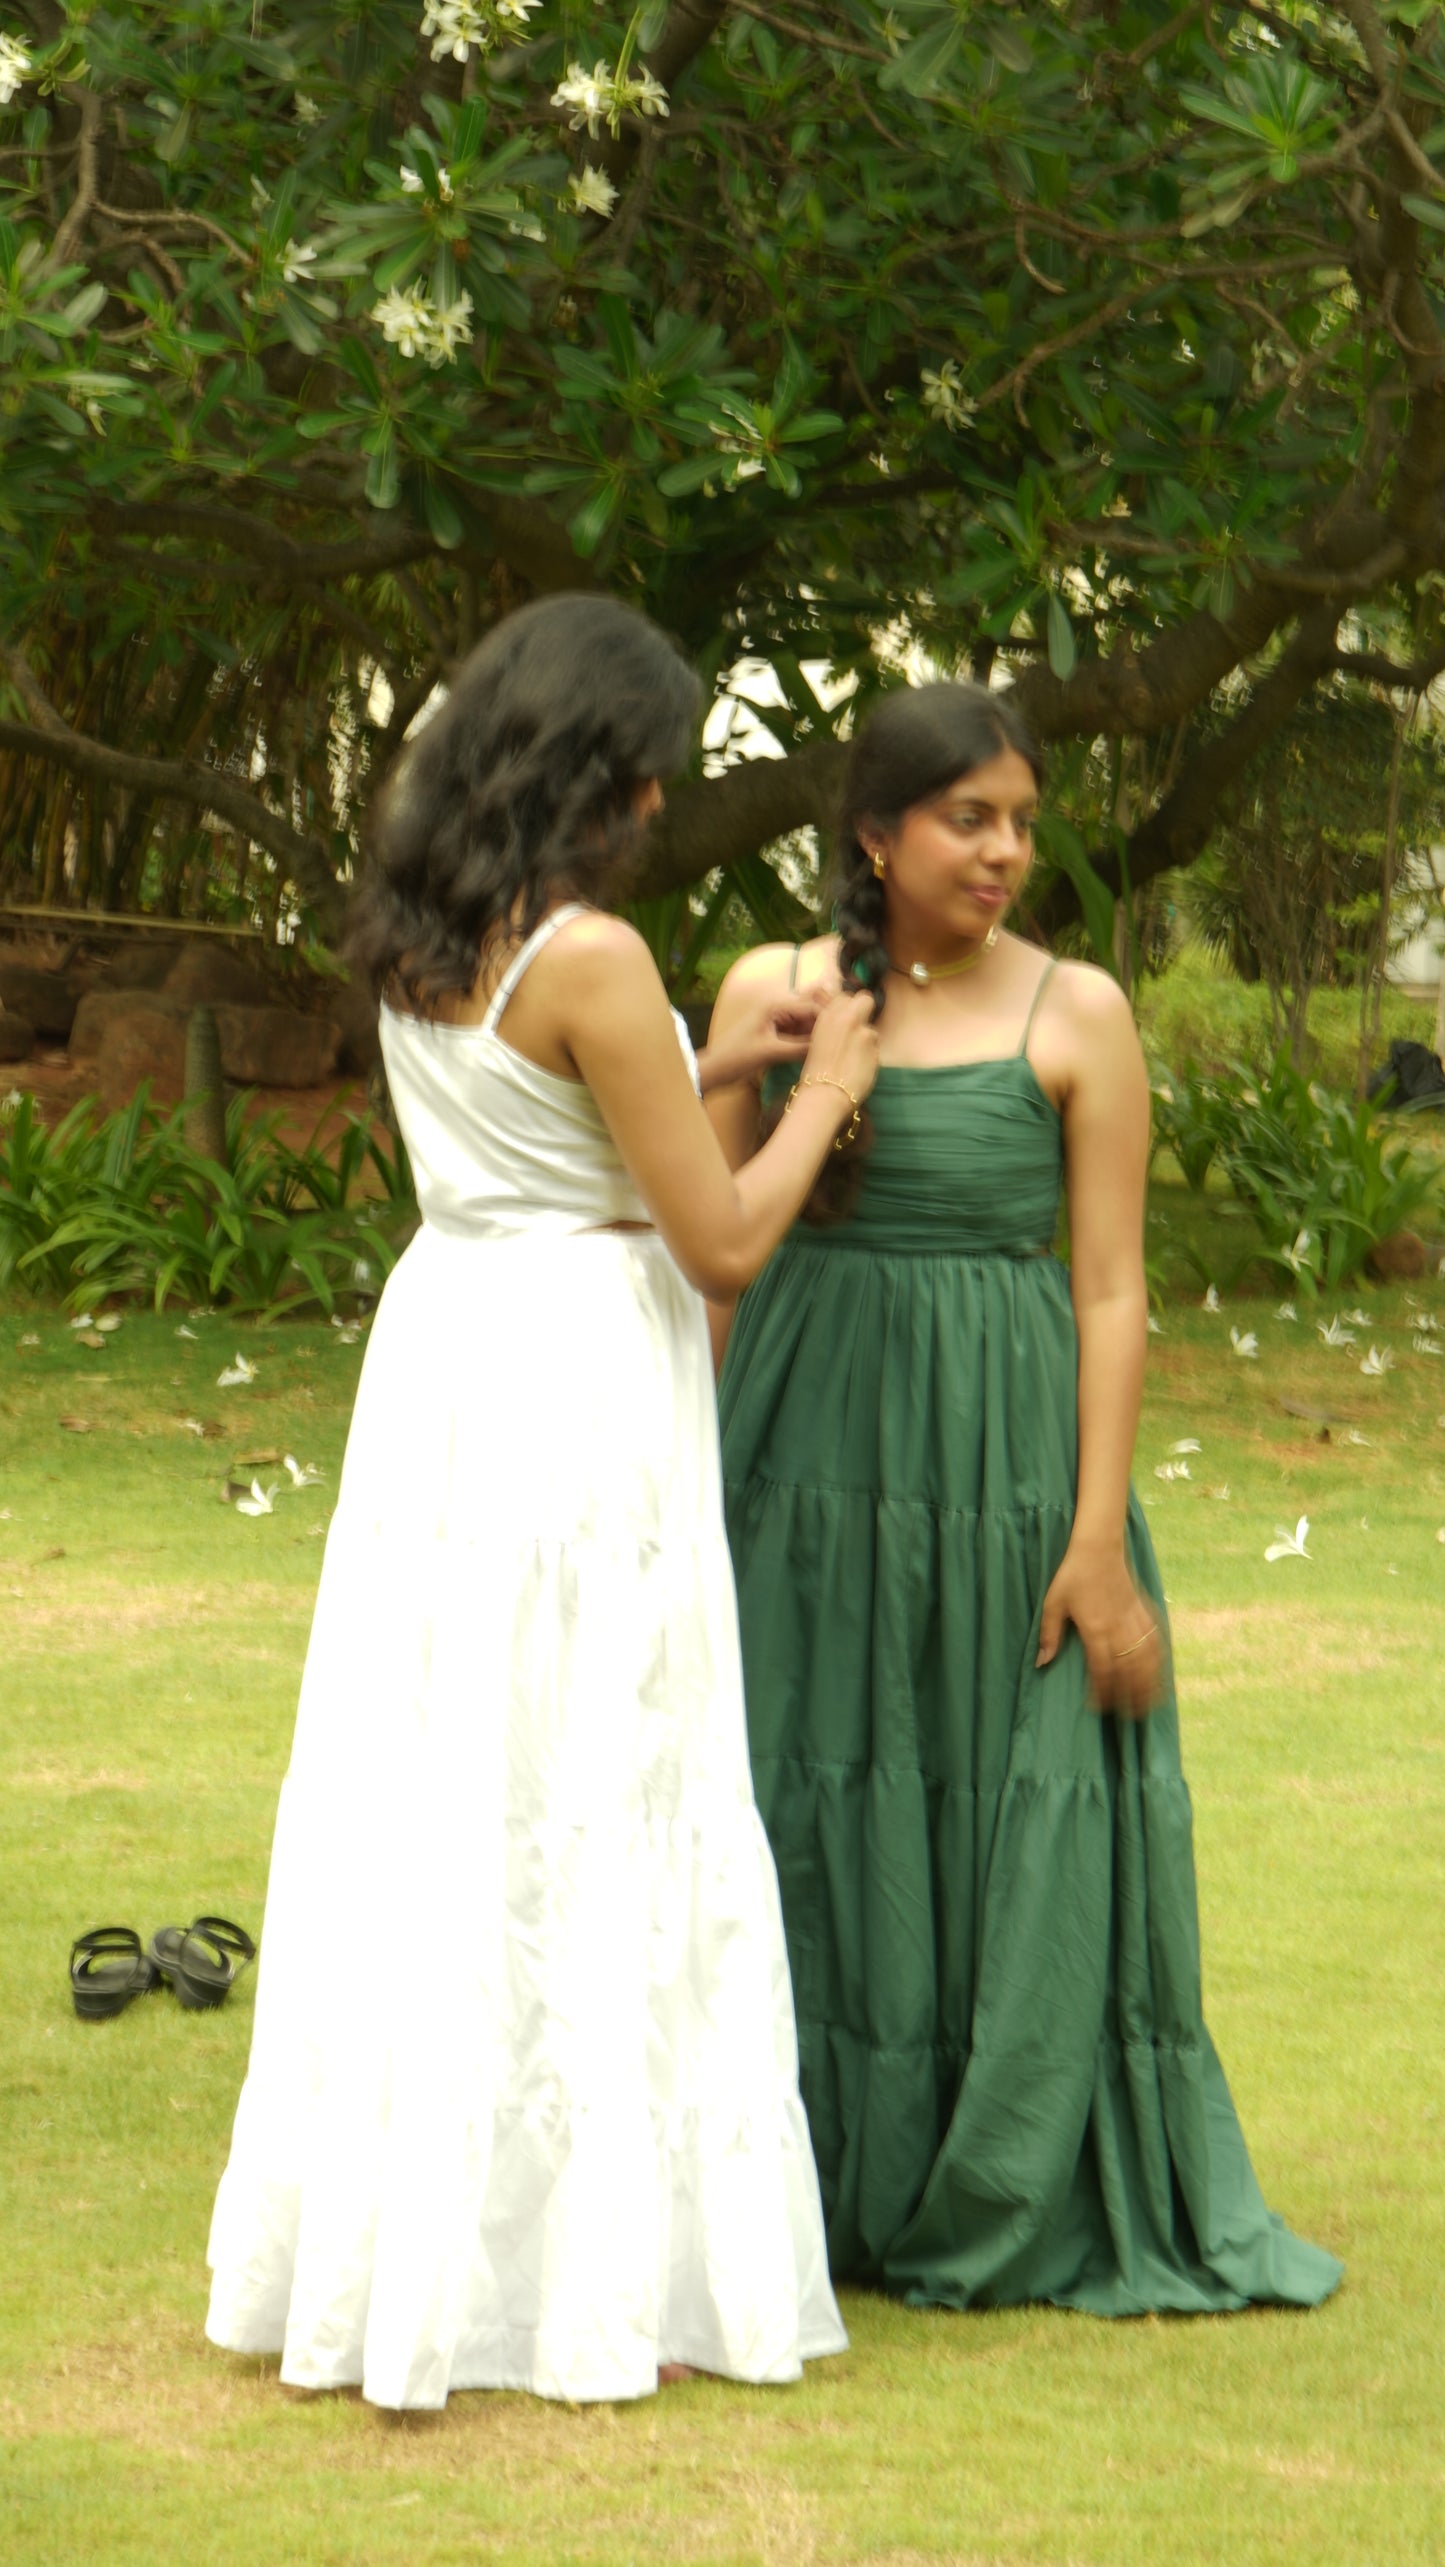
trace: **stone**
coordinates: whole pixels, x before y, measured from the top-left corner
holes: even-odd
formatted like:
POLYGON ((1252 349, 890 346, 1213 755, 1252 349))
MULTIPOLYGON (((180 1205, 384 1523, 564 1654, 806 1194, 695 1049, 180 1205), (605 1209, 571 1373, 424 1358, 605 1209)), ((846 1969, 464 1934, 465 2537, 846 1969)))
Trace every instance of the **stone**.
POLYGON ((27 1059, 33 1050, 36 1037, 36 1028, 27 1018, 7 1006, 0 1009, 0 1062, 12 1063, 27 1059))
POLYGON ((102 986, 112 990, 138 990, 157 991, 162 988, 177 959, 174 938, 157 938, 128 940, 117 945, 106 960, 102 986))
POLYGON ((1378 1281, 1414 1281, 1423 1278, 1429 1269, 1430 1257, 1424 1240, 1414 1231, 1402 1230, 1374 1243, 1366 1260, 1369 1273, 1378 1281))
POLYGON ((180 1101, 184 1091, 186 1012, 154 993, 135 991, 96 994, 78 1010, 77 1023, 86 1008, 103 1008, 95 1057, 97 1090, 103 1111, 109 1114, 128 1105, 143 1081, 148 1083, 151 1103, 165 1110, 180 1101))
POLYGON ((163 982, 164 994, 189 1007, 225 1003, 253 1008, 275 1005, 275 993, 260 965, 233 952, 221 941, 195 938, 185 941, 163 982))
POLYGON ((187 1010, 154 990, 102 988, 86 993, 79 1001, 70 1035, 69 1050, 73 1060, 99 1059, 111 1025, 131 1020, 149 1023, 161 1016, 183 1026, 187 1010))
POLYGON ((368 1080, 381 1063, 381 1052, 378 1025, 378 1002, 364 980, 339 983, 327 994, 328 1014, 341 1031, 340 1070, 346 1075, 368 1080))
POLYGON ((278 1006, 254 1007, 219 1004, 214 1008, 226 1078, 235 1084, 303 1088, 320 1086, 335 1076, 342 1038, 340 1028, 327 1017, 307 1015, 278 1006))
POLYGON ((60 1043, 68 1041, 80 993, 75 983, 64 973, 44 971, 18 962, 0 961, 0 1008, 28 1020, 38 1036, 60 1043))

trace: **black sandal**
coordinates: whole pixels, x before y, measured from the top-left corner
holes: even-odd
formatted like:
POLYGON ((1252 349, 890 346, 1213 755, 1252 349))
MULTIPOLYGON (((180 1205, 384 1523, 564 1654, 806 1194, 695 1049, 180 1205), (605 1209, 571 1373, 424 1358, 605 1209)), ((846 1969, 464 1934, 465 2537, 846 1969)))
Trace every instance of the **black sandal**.
POLYGON ((196 1917, 189 1928, 170 1926, 159 1928, 151 1939, 150 1958, 155 1970, 172 1985, 179 2002, 190 2011, 219 2007, 242 1970, 255 1957, 256 1945, 247 1932, 233 1921, 211 1914, 196 1917))
POLYGON ((70 1979, 75 2012, 80 2019, 93 2020, 116 2016, 136 1997, 156 1987, 160 1973, 155 1962, 143 1952, 138 1933, 130 1927, 106 1926, 83 1933, 71 1946, 70 1979))

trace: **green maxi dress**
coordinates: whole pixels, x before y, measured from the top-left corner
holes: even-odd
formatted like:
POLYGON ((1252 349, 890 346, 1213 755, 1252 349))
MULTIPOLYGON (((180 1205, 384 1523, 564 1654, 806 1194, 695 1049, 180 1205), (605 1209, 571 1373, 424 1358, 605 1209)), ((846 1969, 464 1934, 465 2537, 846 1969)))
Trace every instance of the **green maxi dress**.
MULTIPOLYGON (((1322 2301, 1342 2267, 1267 2210, 1203 2015, 1190 1809, 1172 1697, 1139 1725, 1090 1710, 1082 1647, 1072 1632, 1051 1667, 1034 1670, 1042 1601, 1070 1537, 1077 1464, 1077 1338, 1066 1274, 1052 1254, 1062 1168, 1061 1122, 1027 1061, 1027 1028, 1017 1056, 937 1069, 883 1068, 870 1101, 875 1135, 855 1212, 833 1229, 796 1228, 741 1302, 721 1382, 723 1449, 756 1793, 777 1862, 794 1985, 801 2069, 836 2275, 951 2308, 1046 2301, 1111 2315, 1322 2301)), ((1161 1583, 1142 1512, 1131 1498, 1127 1542, 1136 1581, 1163 1618, 1161 1583)))

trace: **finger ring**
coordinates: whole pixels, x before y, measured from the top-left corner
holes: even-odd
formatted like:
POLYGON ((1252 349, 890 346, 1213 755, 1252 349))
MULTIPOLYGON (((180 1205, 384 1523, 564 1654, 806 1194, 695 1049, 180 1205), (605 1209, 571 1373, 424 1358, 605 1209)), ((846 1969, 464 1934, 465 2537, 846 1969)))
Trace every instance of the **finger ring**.
POLYGON ((1134 1654, 1150 1640, 1157 1636, 1156 1626, 1151 1623, 1148 1629, 1133 1643, 1127 1647, 1114 1653, 1116 1660, 1122 1659, 1134 1654))

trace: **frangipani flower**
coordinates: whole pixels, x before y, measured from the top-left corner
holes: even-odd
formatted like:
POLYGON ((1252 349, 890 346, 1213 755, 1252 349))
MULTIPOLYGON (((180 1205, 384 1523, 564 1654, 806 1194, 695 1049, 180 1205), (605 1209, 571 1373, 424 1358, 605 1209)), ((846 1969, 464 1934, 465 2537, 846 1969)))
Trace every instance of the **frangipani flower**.
POLYGON ((922 368, 920 378, 922 404, 932 417, 950 430, 964 426, 975 413, 977 404, 964 392, 962 374, 957 361, 948 358, 936 369, 922 368))
POLYGON ((1353 1332, 1343 1326, 1337 1316, 1326 1323, 1316 1322, 1317 1332, 1325 1345, 1335 1348, 1352 1347, 1356 1341, 1353 1332))
POLYGON ((183 1323, 178 1325, 174 1333, 178 1338, 188 1340, 192 1342, 198 1342, 197 1331, 183 1323))
POLYGON ((1443 1349, 1430 1334, 1421 1333, 1415 1335, 1412 1340, 1413 1351, 1424 1356, 1440 1357, 1443 1349))
POLYGON ((1313 1244, 1313 1234, 1302 1228, 1297 1234, 1292 1247, 1283 1252, 1283 1260, 1297 1276, 1309 1263, 1309 1252, 1313 1244))
POLYGON ((1298 1319, 1298 1313, 1295 1304, 1291 1301, 1287 1301, 1279 1305, 1274 1315, 1279 1322, 1296 1323, 1298 1319))
POLYGON ((309 282, 309 271, 317 259, 318 251, 314 245, 299 243, 287 243, 282 253, 280 265, 283 281, 289 284, 309 282))
POLYGON ((1229 1500, 1231 1495, 1229 1484, 1225 1483, 1219 1485, 1206 1487, 1203 1493, 1210 1499, 1223 1502, 1229 1500))
POLYGON ((223 1370, 217 1377, 217 1387, 231 1387, 248 1385, 256 1379, 256 1367, 238 1352, 232 1365, 223 1370))
POLYGON ((1363 1375, 1373 1378, 1383 1377, 1388 1371, 1394 1368, 1394 1358, 1389 1349, 1379 1350, 1372 1343, 1359 1368, 1363 1375))
POLYGON ((393 288, 372 307, 371 319, 381 330, 386 341, 397 346, 402 356, 409 358, 423 353, 429 335, 432 319, 432 307, 426 294, 419 287, 403 291, 393 288))
POLYGON ((1236 1356, 1245 1360, 1257 1360, 1259 1350, 1257 1336, 1252 1332, 1241 1333, 1237 1328, 1232 1327, 1230 1333, 1232 1347, 1236 1356))
POLYGON ((616 74, 604 58, 597 59, 590 74, 580 62, 572 62, 549 103, 566 111, 571 131, 585 130, 596 139, 604 122, 617 135, 624 114, 631 110, 643 116, 666 116, 670 113, 667 92, 650 72, 616 74))
POLYGON ((583 168, 569 177, 568 185, 573 211, 595 214, 605 219, 610 217, 617 201, 618 191, 604 171, 585 163, 583 168))
POLYGON ((1358 1308, 1344 1314, 1346 1324, 1361 1329, 1367 1329, 1370 1323, 1368 1315, 1358 1308))
POLYGON ((431 60, 438 61, 448 54, 459 63, 465 63, 473 46, 480 52, 488 50, 503 33, 524 34, 530 13, 541 5, 541 0, 426 0, 420 31, 424 40, 430 40, 431 60))
POLYGON ((1173 1443, 1170 1448, 1171 1453, 1178 1455, 1197 1454, 1202 1451, 1202 1444, 1195 1438, 1183 1438, 1173 1443))
POLYGON ((263 1491, 258 1480, 253 1478, 250 1485, 250 1496, 235 1501, 236 1513, 254 1517, 274 1514, 274 1500, 277 1490, 274 1483, 263 1491))
POLYGON ((325 1475, 313 1465, 300 1466, 292 1454, 286 1453, 283 1457, 284 1466, 289 1474, 293 1491, 320 1483, 325 1475))
POLYGON ((0 32, 0 106, 8 105, 32 70, 32 58, 22 39, 7 32, 0 32))
POLYGON ((1208 1287, 1204 1296, 1202 1306, 1206 1312, 1215 1315, 1220 1314, 1222 1306, 1217 1288, 1211 1283, 1208 1287))
POLYGON ((1188 1462, 1182 1461, 1169 1461, 1156 1466, 1154 1475, 1162 1481, 1167 1482, 1190 1479, 1191 1475, 1188 1462))
POLYGON ((1268 1563, 1287 1557, 1296 1556, 1307 1559, 1312 1558, 1306 1547, 1310 1519, 1301 1515, 1292 1535, 1286 1528, 1277 1528, 1277 1539, 1266 1547, 1264 1556, 1268 1563))

